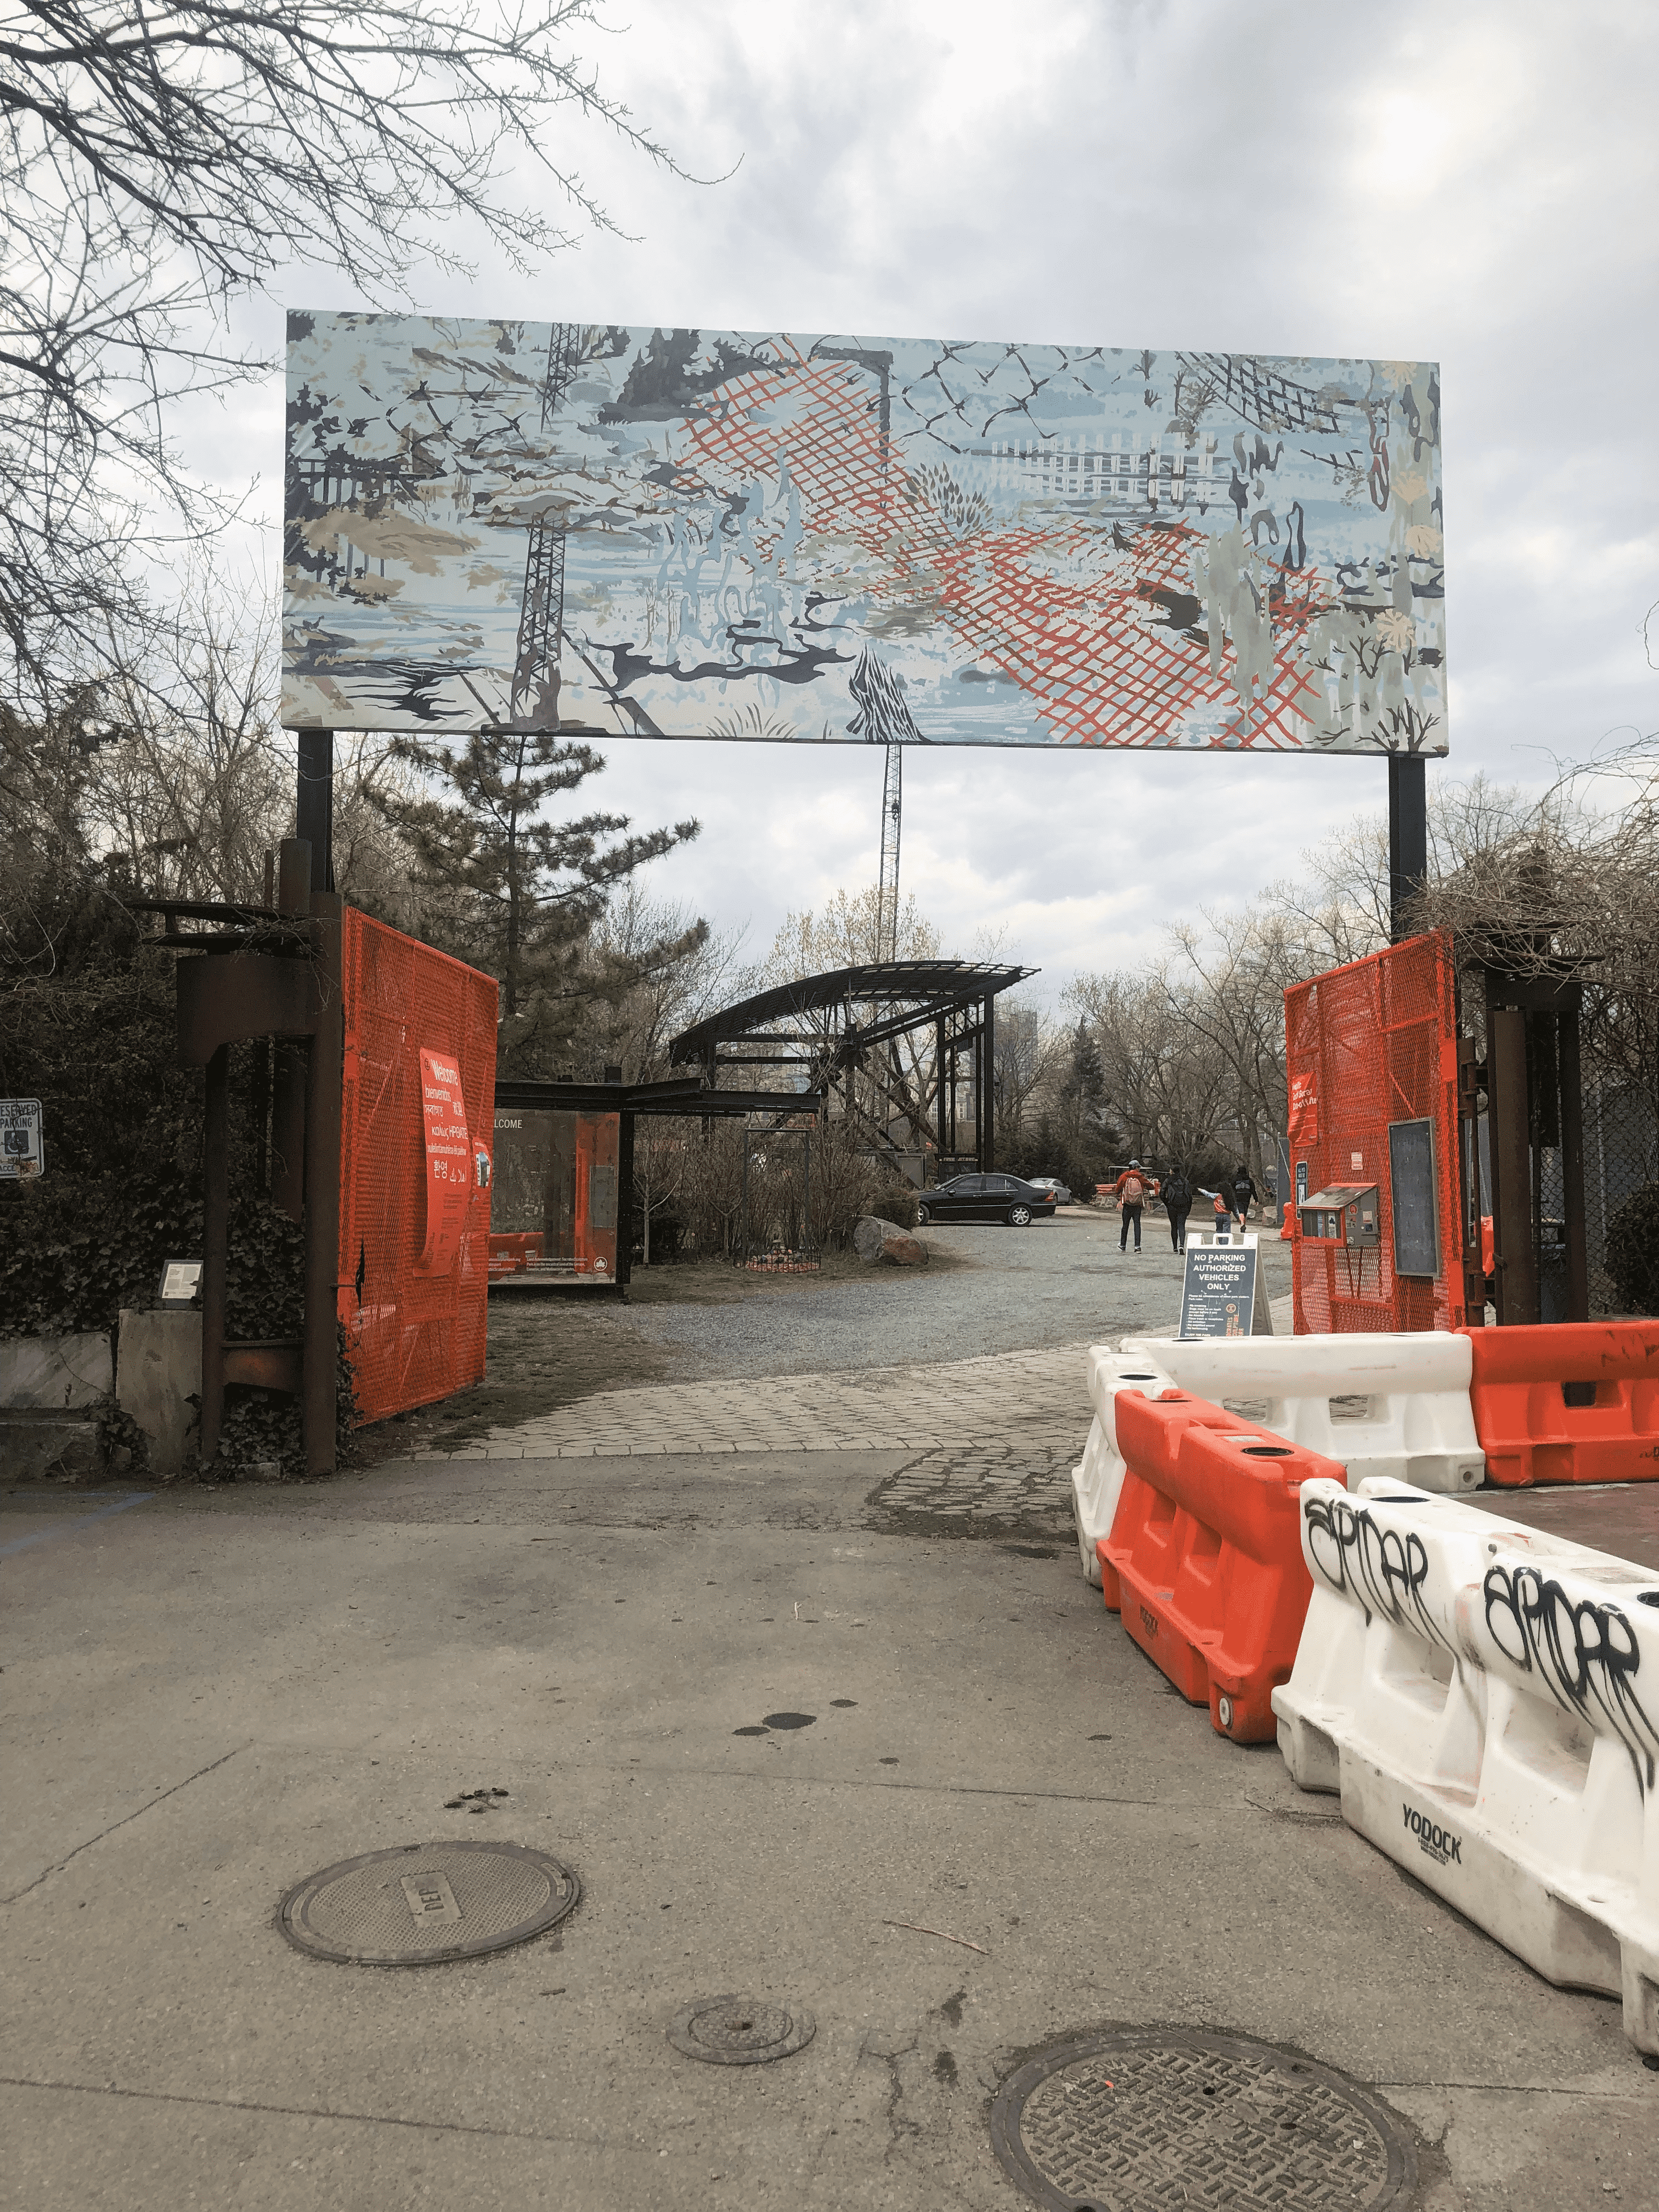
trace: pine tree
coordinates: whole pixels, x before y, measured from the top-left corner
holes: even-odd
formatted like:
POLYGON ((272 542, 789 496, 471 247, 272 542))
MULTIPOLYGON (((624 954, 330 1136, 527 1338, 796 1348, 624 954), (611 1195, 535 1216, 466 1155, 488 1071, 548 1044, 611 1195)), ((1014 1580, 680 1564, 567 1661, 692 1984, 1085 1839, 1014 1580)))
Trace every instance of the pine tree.
POLYGON ((1079 1018, 1072 1044, 1069 1065, 1060 1091, 1070 1134, 1076 1139, 1091 1127, 1106 1093, 1104 1066, 1099 1047, 1085 1018, 1079 1018))
POLYGON ((428 896, 422 933, 495 976, 501 988, 501 1062, 521 1073, 553 1071, 593 999, 618 998, 647 975, 703 943, 707 923, 623 957, 592 948, 590 935, 612 891, 641 866, 696 836, 696 821, 632 835, 629 817, 596 811, 572 819, 546 818, 543 809, 604 769, 604 758, 593 747, 546 731, 474 733, 462 747, 401 737, 393 751, 439 789, 418 799, 388 794, 380 804, 410 843, 417 885, 428 896))

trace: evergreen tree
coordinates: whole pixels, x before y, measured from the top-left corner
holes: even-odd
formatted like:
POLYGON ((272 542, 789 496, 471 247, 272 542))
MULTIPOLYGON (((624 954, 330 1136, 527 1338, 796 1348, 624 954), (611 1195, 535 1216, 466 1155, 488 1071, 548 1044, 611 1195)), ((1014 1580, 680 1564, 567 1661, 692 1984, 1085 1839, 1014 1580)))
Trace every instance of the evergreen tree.
POLYGON ((1106 1082, 1102 1053, 1085 1018, 1079 1018, 1072 1044, 1069 1062, 1060 1091, 1071 1136, 1079 1138, 1092 1127, 1106 1094, 1106 1082))
POLYGON ((617 999, 649 975, 696 949, 707 938, 707 923, 625 953, 593 948, 591 934, 612 891, 644 864, 697 836, 696 821, 632 835, 629 817, 596 811, 572 819, 546 818, 543 809, 604 769, 604 757, 591 746, 545 731, 475 733, 460 747, 410 737, 398 739, 393 751, 438 788, 417 799, 388 794, 379 804, 410 843, 417 885, 428 896, 421 933, 495 975, 501 986, 501 1065, 522 1073, 551 1072, 568 1048, 586 1006, 596 999, 617 999))

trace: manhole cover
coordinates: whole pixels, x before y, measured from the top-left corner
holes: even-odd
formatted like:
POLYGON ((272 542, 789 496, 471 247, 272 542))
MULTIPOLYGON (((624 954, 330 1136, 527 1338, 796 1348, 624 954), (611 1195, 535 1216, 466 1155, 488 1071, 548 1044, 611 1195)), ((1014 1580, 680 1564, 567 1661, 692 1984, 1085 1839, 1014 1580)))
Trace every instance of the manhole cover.
POLYGON ((296 1947, 319 1958, 363 1965, 414 1966, 472 1956, 524 1942, 555 1926, 573 1911, 582 1895, 579 1876, 544 1852, 509 1844, 483 1840, 416 1844, 382 1850, 329 1867, 300 1884, 283 1899, 277 1925, 296 1947))
POLYGON ((1031 2197, 1056 2212, 1164 2212, 1172 2203, 1226 2209, 1226 2212, 1377 2212, 1407 2201, 1416 2185, 1416 2161, 1409 2136, 1381 2101, 1332 2070, 1249 2039, 1209 2033, 1148 2030, 1098 2035, 1055 2046, 1024 2066, 1004 2084, 992 2106, 992 2145, 1003 2167, 1031 2197))
POLYGON ((669 2039, 684 2054, 715 2063, 735 2064, 763 2063, 791 2055, 807 2045, 815 2033, 816 2022, 811 2012, 798 2005, 786 2007, 743 1996, 727 1995, 698 2001, 678 2014, 668 2029, 669 2039))

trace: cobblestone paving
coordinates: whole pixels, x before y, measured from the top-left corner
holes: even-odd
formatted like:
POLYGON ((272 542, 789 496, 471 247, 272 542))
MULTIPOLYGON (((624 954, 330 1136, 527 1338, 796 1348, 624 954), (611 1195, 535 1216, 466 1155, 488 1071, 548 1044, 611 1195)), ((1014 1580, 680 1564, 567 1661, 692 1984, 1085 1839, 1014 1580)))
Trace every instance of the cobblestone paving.
POLYGON ((425 1460, 513 1460, 699 1452, 913 1449, 921 1453, 1000 1442, 1029 1452, 1079 1452, 1090 1420, 1083 1344, 925 1366, 663 1385, 599 1393, 449 1451, 434 1449, 417 1455, 425 1460))
POLYGON ((1025 1536, 1052 1543, 1068 1543, 1073 1534, 1070 1471, 1081 1455, 1087 1426, 1069 1443, 1021 1440, 939 1449, 923 1455, 879 1485, 866 1504, 866 1526, 882 1533, 987 1537, 1025 1536))

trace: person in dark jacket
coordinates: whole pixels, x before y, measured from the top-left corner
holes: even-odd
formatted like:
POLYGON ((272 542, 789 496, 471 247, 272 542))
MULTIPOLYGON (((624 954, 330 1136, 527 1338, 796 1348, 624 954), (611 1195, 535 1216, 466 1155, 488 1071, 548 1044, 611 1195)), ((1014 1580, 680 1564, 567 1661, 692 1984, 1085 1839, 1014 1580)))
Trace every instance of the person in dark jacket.
POLYGON ((1241 1162, 1237 1170, 1231 1186, 1232 1211, 1237 1217, 1241 1234, 1247 1228, 1249 1205, 1257 1200, 1257 1191, 1246 1165, 1241 1162))
POLYGON ((1177 1254, 1184 1253, 1187 1219, 1192 1203, 1192 1188, 1181 1166, 1176 1163, 1160 1182, 1160 1195, 1168 1214, 1173 1251, 1177 1254))

